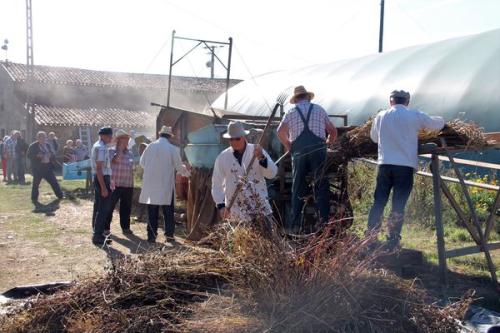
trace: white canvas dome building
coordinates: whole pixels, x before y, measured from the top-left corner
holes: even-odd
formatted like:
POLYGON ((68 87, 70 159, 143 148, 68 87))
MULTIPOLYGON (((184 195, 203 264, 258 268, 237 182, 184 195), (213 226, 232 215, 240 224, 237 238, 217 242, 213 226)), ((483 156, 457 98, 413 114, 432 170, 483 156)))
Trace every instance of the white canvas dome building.
POLYGON ((494 30, 486 33, 443 41, 355 59, 315 65, 300 69, 275 72, 262 75, 242 82, 229 90, 228 109, 224 110, 224 94, 214 102, 213 107, 225 114, 233 113, 256 116, 268 116, 277 96, 285 89, 301 84, 316 94, 315 101, 323 106, 329 114, 348 114, 350 125, 360 124, 380 109, 388 107, 388 94, 395 89, 404 89, 412 93, 411 106, 433 115, 441 115, 448 119, 459 117, 477 122, 488 131, 500 131, 500 30, 494 30))

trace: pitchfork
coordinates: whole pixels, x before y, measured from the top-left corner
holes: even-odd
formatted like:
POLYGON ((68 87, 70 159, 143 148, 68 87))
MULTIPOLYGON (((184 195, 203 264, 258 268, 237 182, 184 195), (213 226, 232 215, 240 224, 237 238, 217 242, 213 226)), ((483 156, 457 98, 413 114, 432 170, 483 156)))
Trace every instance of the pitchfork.
MULTIPOLYGON (((290 88, 287 88, 279 94, 276 100, 276 103, 274 107, 271 112, 271 114, 267 121, 266 125, 258 141, 258 145, 261 145, 267 132, 270 127, 273 118, 274 118, 277 111, 285 102, 288 96, 288 92, 290 88)), ((244 182, 247 178, 252 168, 256 158, 254 154, 248 166, 245 171, 245 174, 242 181, 239 182, 230 200, 227 210, 229 212, 233 205, 237 197, 243 186, 244 182)))

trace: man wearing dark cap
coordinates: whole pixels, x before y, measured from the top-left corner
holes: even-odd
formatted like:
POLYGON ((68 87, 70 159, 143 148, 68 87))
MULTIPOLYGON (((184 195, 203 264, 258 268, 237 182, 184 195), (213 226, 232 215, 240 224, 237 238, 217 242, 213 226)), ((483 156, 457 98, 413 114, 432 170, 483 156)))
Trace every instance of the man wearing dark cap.
POLYGON ((327 144, 331 143, 336 139, 337 133, 336 129, 330 121, 327 113, 320 105, 311 103, 315 93, 307 91, 304 86, 297 86, 289 103, 296 105, 286 113, 277 130, 279 138, 286 150, 291 152, 293 181, 292 188, 292 220, 288 227, 293 232, 300 230, 302 223, 302 214, 307 188, 306 177, 310 172, 314 178, 314 197, 318 214, 323 223, 327 222, 329 217, 329 184, 321 169, 325 166, 327 144))
POLYGON ((402 90, 395 90, 390 95, 390 109, 379 112, 373 122, 370 135, 372 140, 378 144, 378 168, 377 183, 374 196, 374 203, 370 211, 367 231, 370 235, 377 232, 380 228, 382 215, 392 189, 393 190, 391 215, 389 219, 387 250, 393 250, 399 247, 400 236, 403 223, 405 207, 413 186, 413 174, 418 165, 418 134, 420 130, 425 129, 436 131, 442 129, 444 125, 443 117, 431 117, 422 112, 408 109, 411 94, 402 90))
POLYGON ((112 241, 105 234, 105 229, 107 219, 111 205, 111 198, 110 177, 112 172, 111 169, 111 163, 109 154, 108 145, 112 140, 113 130, 109 127, 104 127, 99 130, 99 139, 93 146, 91 152, 91 164, 95 193, 95 199, 94 204, 92 225, 93 227, 93 235, 92 242, 96 245, 102 245, 110 243, 112 241))

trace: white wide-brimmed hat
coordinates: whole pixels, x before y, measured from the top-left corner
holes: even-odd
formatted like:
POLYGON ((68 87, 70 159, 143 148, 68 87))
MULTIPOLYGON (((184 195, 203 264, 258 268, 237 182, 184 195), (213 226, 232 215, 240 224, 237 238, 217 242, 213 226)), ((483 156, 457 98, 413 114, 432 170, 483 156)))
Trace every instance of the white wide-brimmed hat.
POLYGON ((118 138, 126 136, 126 137, 130 137, 130 135, 125 131, 121 129, 118 129, 115 133, 115 138, 118 139, 118 138))
POLYGON ((173 127, 168 126, 164 126, 166 125, 162 126, 159 132, 159 134, 167 134, 173 137, 174 135, 172 128, 173 127))
POLYGON ((249 131, 244 129, 244 127, 242 123, 238 121, 232 121, 228 124, 227 131, 223 134, 223 138, 229 139, 234 138, 240 138, 245 136, 249 134, 251 132, 249 131))

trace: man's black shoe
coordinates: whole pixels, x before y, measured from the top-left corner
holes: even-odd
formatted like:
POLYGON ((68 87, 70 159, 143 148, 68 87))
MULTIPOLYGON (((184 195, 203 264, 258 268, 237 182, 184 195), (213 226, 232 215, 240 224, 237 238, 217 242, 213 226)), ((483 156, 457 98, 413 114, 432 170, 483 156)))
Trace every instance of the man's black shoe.
POLYGON ((122 233, 125 235, 133 235, 133 231, 130 229, 122 229, 122 233))
POLYGON ((101 239, 92 239, 92 243, 95 245, 99 246, 108 245, 112 243, 112 240, 108 238, 103 238, 101 239))

